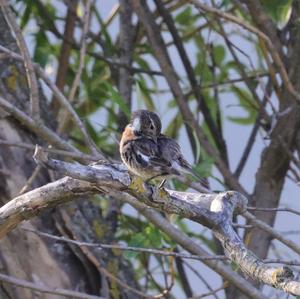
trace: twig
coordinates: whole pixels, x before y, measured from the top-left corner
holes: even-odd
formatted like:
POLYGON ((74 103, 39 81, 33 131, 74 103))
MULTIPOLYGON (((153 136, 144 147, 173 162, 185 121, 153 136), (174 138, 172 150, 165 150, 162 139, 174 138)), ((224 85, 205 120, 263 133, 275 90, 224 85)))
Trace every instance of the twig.
MULTIPOLYGON (((120 7, 119 18, 119 48, 120 50, 119 59, 121 63, 130 67, 132 64, 134 49, 134 29, 132 17, 133 16, 133 12, 130 5, 127 0, 119 0, 120 7)), ((131 101, 133 80, 132 73, 126 68, 120 67, 118 70, 118 88, 119 92, 127 106, 127 107, 131 108, 131 101)), ((128 122, 128 115, 123 111, 119 109, 117 118, 119 119, 117 123, 119 132, 123 130, 128 122)))
POLYGON ((226 289, 226 285, 224 283, 222 286, 210 292, 202 294, 197 296, 191 297, 188 299, 198 299, 205 298, 205 297, 213 295, 218 292, 224 289, 225 287, 226 289))
MULTIPOLYGON (((86 0, 84 13, 83 20, 83 27, 81 36, 80 41, 79 64, 77 71, 70 90, 68 102, 72 105, 74 101, 75 95, 80 83, 81 74, 84 68, 84 62, 86 53, 87 45, 86 39, 88 30, 90 25, 90 18, 91 0, 86 0)), ((81 126, 81 131, 83 134, 86 143, 91 151, 93 155, 99 155, 99 151, 98 151, 96 146, 88 134, 83 126, 82 122, 78 122, 78 117, 76 117, 77 121, 75 123, 81 126)), ((70 109, 66 109, 70 114, 65 115, 64 111, 62 111, 63 117, 60 122, 57 131, 61 134, 64 130, 66 125, 68 124, 70 116, 72 116, 70 109)), ((103 157, 102 153, 101 155, 102 159, 103 157)), ((75 119, 74 116, 73 114, 73 119, 75 119)))
POLYGON ((41 165, 37 165, 29 178, 21 189, 19 193, 19 195, 23 194, 28 191, 28 190, 31 186, 33 182, 39 174, 42 168, 41 165))
MULTIPOLYGON (((105 24, 102 24, 106 27, 110 25, 110 24, 115 18, 119 12, 120 8, 120 4, 118 3, 114 5, 108 15, 106 19, 103 23, 105 24)), ((101 29, 103 29, 102 27, 101 29)))
MULTIPOLYGON (((100 160, 98 159, 93 156, 78 152, 78 153, 67 151, 51 148, 47 147, 47 148, 42 147, 43 151, 63 156, 81 160, 84 160, 88 162, 96 162, 100 160)), ((13 142, 5 140, 0 139, 0 145, 11 146, 23 148, 28 150, 32 150, 34 151, 36 147, 36 145, 26 143, 18 142, 13 142)))
POLYGON ((160 294, 154 295, 153 298, 157 299, 161 298, 165 298, 169 296, 166 296, 170 293, 174 285, 175 276, 174 269, 174 261, 173 257, 170 257, 170 269, 169 273, 166 272, 164 268, 164 264, 162 262, 162 267, 165 280, 165 289, 162 290, 160 294), (171 281, 170 284, 168 284, 168 273, 171 277, 171 281))
POLYGON ((49 78, 41 67, 37 65, 37 72, 38 74, 44 81, 53 92, 56 97, 60 103, 70 114, 69 114, 73 120, 74 122, 80 130, 84 138, 85 142, 89 147, 94 155, 99 158, 104 158, 104 156, 96 146, 92 140, 91 139, 87 131, 85 126, 76 112, 70 103, 63 94, 57 87, 49 78))
POLYGON ((274 259, 264 259, 263 261, 266 263, 270 263, 283 264, 293 266, 298 266, 296 267, 300 266, 300 261, 298 260, 290 260, 274 259))
MULTIPOLYGON (((181 283, 182 288, 187 298, 193 296, 193 291, 184 266, 184 261, 182 258, 176 257, 175 256, 175 261, 177 269, 178 275, 178 277, 181 283)), ((176 246, 174 250, 174 252, 178 252, 178 247, 176 246)))
POLYGON ((74 244, 80 247, 83 246, 102 249, 117 249, 125 251, 129 251, 143 253, 153 254, 163 256, 170 256, 178 258, 190 259, 197 260, 228 260, 227 256, 222 255, 206 256, 202 256, 173 252, 165 250, 166 251, 156 249, 137 247, 128 246, 124 245, 106 244, 92 243, 79 241, 70 239, 62 236, 57 236, 32 229, 24 227, 21 227, 23 230, 31 232, 36 234, 42 236, 61 242, 69 243, 74 244))
MULTIPOLYGON (((10 5, 3 5, 2 10, 7 22, 10 26, 15 35, 17 43, 23 59, 27 78, 30 96, 30 105, 31 115, 35 120, 39 122, 40 120, 39 96, 38 84, 35 73, 32 61, 27 47, 21 31, 9 6, 10 5)), ((8 3, 7 0, 3 0, 4 2, 8 3)))
POLYGON ((80 48, 79 65, 73 82, 71 88, 69 96, 69 99, 70 103, 73 103, 76 92, 80 82, 80 78, 84 67, 84 62, 86 51, 87 45, 86 38, 87 34, 90 24, 90 18, 91 0, 85 0, 85 6, 83 20, 83 27, 81 36, 80 41, 80 48))
MULTIPOLYGON (((80 39, 79 62, 78 68, 75 74, 75 77, 72 83, 69 94, 69 98, 68 99, 70 104, 73 104, 74 102, 76 92, 79 86, 80 82, 81 75, 84 68, 84 61, 86 53, 87 46, 86 37, 87 39, 87 34, 90 24, 90 18, 91 0, 86 0, 85 3, 84 16, 83 14, 82 26, 83 26, 81 35, 80 39)), ((65 116, 63 111, 62 116, 63 114, 63 117, 59 125, 58 130, 59 133, 63 132, 69 120, 69 115, 65 116)), ((93 147, 90 148, 93 149, 93 147)))
POLYGON ((162 72, 157 70, 148 70, 132 66, 128 66, 128 65, 112 59, 107 57, 104 55, 98 53, 90 52, 92 51, 87 51, 87 54, 95 58, 103 61, 109 65, 113 67, 121 67, 125 68, 130 71, 134 73, 138 73, 145 74, 152 76, 164 76, 162 72))
POLYGON ((248 229, 249 228, 253 228, 253 225, 249 225, 245 224, 245 225, 237 223, 232 223, 232 226, 238 228, 248 229))
POLYGON ((300 216, 300 211, 290 208, 278 207, 280 208, 269 208, 253 207, 247 207, 247 211, 248 210, 252 211, 250 210, 263 211, 269 212, 278 211, 289 212, 300 216))
POLYGON ((262 111, 265 107, 268 100, 268 98, 271 93, 271 80, 268 80, 266 94, 264 97, 260 106, 260 110, 256 118, 256 119, 255 123, 253 127, 247 143, 239 163, 236 169, 235 174, 238 178, 241 174, 247 161, 252 148, 255 141, 256 136, 259 130, 261 123, 261 119, 264 113, 265 116, 266 114, 265 110, 264 112, 262 111))
MULTIPOLYGON (((244 82, 245 82, 245 78, 244 76, 240 78, 238 78, 230 79, 219 82, 204 84, 201 86, 200 87, 201 90, 204 89, 214 88, 223 86, 224 85, 231 85, 235 83, 244 82)), ((246 76, 249 80, 252 79, 267 77, 269 76, 269 73, 264 72, 260 72, 256 74, 247 74, 246 76)), ((186 98, 187 97, 191 96, 193 92, 192 90, 185 94, 186 98)), ((169 92, 169 90, 166 91, 169 92)))
MULTIPOLYGON (((184 262, 185 264, 190 270, 191 271, 196 275, 199 280, 203 283, 208 290, 213 291, 213 289, 207 281, 203 276, 203 275, 200 274, 195 268, 185 261, 184 262)), ((217 295, 215 294, 212 295, 217 299, 219 299, 217 295)), ((190 297, 192 297, 191 295, 190 297)))
POLYGON ((19 287, 30 289, 31 289, 38 292, 45 293, 62 296, 70 298, 89 299, 104 299, 103 297, 95 296, 96 295, 91 295, 79 292, 60 288, 50 288, 50 287, 39 284, 33 283, 25 280, 10 276, 0 273, 0 281, 15 285, 19 287))
POLYGON ((109 279, 123 288, 143 298, 152 299, 153 299, 153 296, 150 296, 140 291, 133 287, 132 287, 111 273, 105 268, 101 266, 100 262, 98 260, 93 254, 86 246, 82 246, 81 249, 92 263, 96 266, 97 270, 104 276, 105 276, 109 279))
MULTIPOLYGON (((228 37, 228 34, 226 34, 225 30, 222 26, 221 20, 217 19, 216 20, 219 28, 218 32, 223 38, 237 66, 246 85, 251 92, 254 98, 254 99, 260 108, 261 114, 263 114, 264 118, 268 118, 268 114, 265 111, 264 107, 260 101, 260 99, 254 87, 252 82, 247 75, 244 66, 241 62, 235 50, 239 51, 243 55, 249 60, 251 66, 253 66, 251 59, 247 54, 234 44, 232 43, 228 37)), ((251 107, 256 110, 257 107, 251 102, 247 101, 250 107, 251 107)), ((258 80, 261 78, 258 76, 254 78, 258 80)), ((255 67, 252 67, 254 72, 255 71, 255 67)), ((255 72, 254 75, 256 74, 255 72)))
MULTIPOLYGON (((212 137, 216 143, 217 146, 223 160, 228 165, 228 157, 226 144, 222 135, 222 133, 217 127, 208 108, 200 89, 190 60, 184 47, 181 37, 180 37, 173 20, 171 16, 165 8, 161 0, 155 0, 156 5, 159 12, 162 16, 174 40, 175 45, 178 51, 186 72, 193 91, 201 109, 202 113, 211 133, 212 137)), ((192 131, 189 135, 193 150, 195 148, 197 148, 193 145, 194 141, 194 137, 192 131)))
POLYGON ((278 232, 269 225, 266 223, 256 218, 255 216, 248 212, 245 212, 243 215, 246 219, 250 221, 251 224, 256 226, 270 234, 272 236, 280 241, 291 249, 300 254, 300 247, 293 241, 286 238, 280 233, 278 232))

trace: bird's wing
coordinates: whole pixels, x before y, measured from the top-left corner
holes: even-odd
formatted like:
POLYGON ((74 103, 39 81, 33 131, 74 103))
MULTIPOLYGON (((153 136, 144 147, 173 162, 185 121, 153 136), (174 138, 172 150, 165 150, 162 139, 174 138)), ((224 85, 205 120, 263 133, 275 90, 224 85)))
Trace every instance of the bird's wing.
POLYGON ((162 154, 162 157, 166 159, 166 160, 173 161, 172 166, 175 170, 182 174, 186 173, 193 175, 205 188, 209 188, 209 186, 207 178, 204 178, 198 175, 192 168, 192 167, 184 157, 181 151, 181 149, 179 145, 176 140, 173 139, 162 134, 161 134, 158 139, 158 147, 162 154))
POLYGON ((149 138, 142 137, 135 141, 134 145, 134 149, 136 153, 137 157, 137 159, 142 159, 143 163, 145 166, 166 168, 171 167, 171 163, 167 160, 162 157, 161 156, 156 142, 153 140, 149 138))
POLYGON ((159 150, 161 152, 161 156, 165 159, 170 161, 175 160, 179 159, 178 158, 181 154, 181 150, 179 144, 173 139, 162 134, 158 137, 157 141, 159 150))

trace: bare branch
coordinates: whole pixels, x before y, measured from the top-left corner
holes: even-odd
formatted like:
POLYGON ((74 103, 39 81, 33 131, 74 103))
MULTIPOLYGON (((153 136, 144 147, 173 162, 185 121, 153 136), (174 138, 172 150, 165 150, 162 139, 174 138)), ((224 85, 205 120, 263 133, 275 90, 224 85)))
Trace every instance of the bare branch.
POLYGON ((210 292, 206 293, 196 296, 194 296, 188 299, 199 299, 204 298, 208 296, 213 295, 218 292, 224 289, 225 287, 226 289, 226 285, 225 284, 221 286, 222 287, 217 288, 210 292))
MULTIPOLYGON (((69 114, 65 115, 64 111, 62 111, 63 118, 61 120, 58 129, 59 133, 63 132, 66 128, 64 127, 68 124, 70 115, 74 117, 73 118, 83 134, 86 143, 91 151, 95 155, 99 155, 99 151, 98 151, 96 146, 87 133, 81 121, 78 122, 79 117, 72 114, 73 109, 68 108, 74 101, 76 92, 79 86, 80 82, 81 75, 84 68, 84 61, 86 53, 87 45, 86 39, 90 24, 90 20, 91 0, 86 0, 83 19, 83 27, 80 42, 79 65, 73 82, 71 88, 68 101, 69 105, 64 105, 66 109, 69 114)), ((103 155, 100 156, 103 157, 103 155)))
MULTIPOLYGON (((59 56, 58 62, 58 66, 55 84, 59 88, 62 92, 66 81, 67 73, 69 66, 69 60, 71 52, 74 32, 75 28, 76 14, 76 8, 78 4, 78 0, 74 0, 66 3, 68 7, 66 17, 62 43, 59 56)), ((58 112, 59 104, 54 95, 51 102, 51 106, 56 114, 58 112)))
POLYGON ((16 286, 24 288, 31 289, 38 292, 45 293, 62 296, 70 298, 87 299, 103 299, 105 298, 93 295, 91 295, 75 291, 58 288, 52 288, 39 284, 30 282, 25 280, 10 276, 0 273, 0 281, 15 285, 16 286))
MULTIPOLYGON (((63 156, 80 160, 83 160, 89 162, 96 162, 100 160, 96 157, 79 152, 73 152, 56 149, 49 147, 46 148, 42 147, 43 151, 63 156)), ((34 151, 36 147, 36 145, 20 142, 13 142, 5 140, 0 139, 0 145, 11 146, 23 148, 25 149, 34 151)))
MULTIPOLYGON (((174 43, 178 51, 180 56, 189 80, 191 86, 196 98, 199 103, 201 110, 205 120, 218 147, 221 156, 224 162, 228 165, 228 156, 226 144, 222 134, 221 130, 218 129, 205 101, 203 96, 199 85, 189 57, 186 51, 182 40, 178 32, 172 17, 169 13, 164 4, 161 0, 155 0, 156 5, 159 12, 162 16, 169 29, 170 33, 173 37, 174 43)), ((194 138, 192 135, 192 141, 194 138)))
MULTIPOLYGON (((156 211, 152 209, 146 208, 141 202, 134 201, 132 197, 126 195, 126 198, 123 194, 122 198, 127 202, 133 206, 151 222, 159 228, 170 237, 179 245, 186 249, 188 251, 194 254, 203 255, 207 255, 207 252, 197 243, 183 233, 178 229, 172 225, 156 211)), ((266 299, 266 297, 246 280, 233 271, 222 263, 207 260, 202 263, 213 269, 223 277, 242 291, 246 295, 251 298, 266 299)), ((120 196, 115 195, 119 198, 120 196)))
POLYGON ((133 247, 131 246, 111 244, 104 244, 84 242, 70 239, 63 236, 61 237, 46 233, 36 230, 24 227, 22 229, 36 234, 42 236, 61 242, 69 243, 74 244, 78 246, 83 246, 102 249, 118 249, 123 251, 127 251, 152 254, 164 256, 170 256, 187 259, 200 260, 229 260, 226 256, 221 255, 207 256, 202 256, 187 254, 176 252, 172 252, 168 250, 165 251, 152 248, 133 247))
MULTIPOLYGON (((158 189, 145 184, 139 178, 131 178, 116 165, 103 164, 96 167, 76 165, 56 160, 49 159, 45 153, 38 149, 34 158, 41 164, 80 180, 74 180, 66 178, 34 190, 16 198, 0 208, 0 236, 2 236, 14 227, 21 221, 32 217, 47 207, 57 204, 62 200, 66 201, 78 194, 100 191, 130 203, 152 221, 158 221, 149 206, 167 213, 175 213, 211 228, 216 237, 220 240, 228 257, 233 261, 238 264, 240 269, 252 278, 293 294, 300 294, 300 283, 293 280, 293 273, 288 267, 279 268, 268 266, 245 247, 231 225, 233 213, 247 214, 246 209, 247 199, 238 193, 230 191, 218 194, 201 194, 158 189)), ((244 284, 239 276, 235 276, 223 266, 216 270, 237 285, 238 279, 241 286, 241 290, 248 293, 250 288, 244 284)), ((199 250, 191 246, 191 241, 188 237, 184 247, 194 254, 200 254, 199 250)), ((170 235, 170 227, 162 224, 160 219, 159 227, 170 235)), ((203 261, 216 269, 211 260, 203 261)), ((253 298, 264 298, 260 295, 252 295, 253 298)), ((182 236, 178 240, 182 246, 182 236)), ((208 255, 201 252, 201 255, 208 255)))
POLYGON ((271 226, 264 222, 256 218, 255 216, 248 212, 246 212, 242 215, 248 220, 249 220, 252 225, 254 225, 263 230, 272 236, 277 239, 290 248, 299 254, 300 254, 300 247, 294 242, 293 241, 286 238, 280 233, 273 229, 271 226))
POLYGON ((82 19, 83 25, 82 32, 80 40, 80 46, 81 44, 79 59, 79 65, 73 82, 71 88, 69 96, 69 99, 70 103, 73 103, 75 96, 76 92, 80 82, 80 78, 84 67, 84 62, 86 51, 87 46, 86 39, 90 24, 90 18, 91 0, 86 0, 84 12, 83 21, 82 19))
POLYGON ((290 208, 279 207, 277 208, 270 208, 254 207, 247 207, 248 210, 267 211, 266 212, 280 211, 283 212, 289 212, 300 216, 300 211, 290 208))
MULTIPOLYGON (((15 35, 17 43, 23 59, 27 78, 28 82, 28 87, 30 94, 30 101, 31 115, 35 120, 39 122, 40 120, 39 96, 38 82, 37 81, 32 61, 22 33, 10 8, 9 5, 2 6, 2 10, 7 22, 10 26, 15 35)), ((7 4, 7 0, 3 0, 5 4, 5 1, 7 4)))
POLYGON ((42 168, 40 165, 37 165, 31 175, 26 182, 19 192, 19 195, 23 194, 29 190, 32 184, 39 174, 42 168))

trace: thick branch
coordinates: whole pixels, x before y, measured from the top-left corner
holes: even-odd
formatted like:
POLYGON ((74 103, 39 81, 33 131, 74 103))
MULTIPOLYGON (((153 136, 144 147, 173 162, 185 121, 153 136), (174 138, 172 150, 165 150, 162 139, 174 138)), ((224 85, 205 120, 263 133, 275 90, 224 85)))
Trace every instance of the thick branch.
MULTIPOLYGON (((49 159, 45 153, 38 150, 35 157, 38 162, 50 168, 68 175, 76 179, 65 178, 29 192, 14 199, 0 209, 0 236, 3 236, 23 220, 35 216, 46 208, 71 199, 83 193, 101 191, 110 195, 115 192, 116 197, 121 199, 125 198, 141 208, 141 212, 146 213, 150 211, 147 207, 151 207, 167 213, 174 213, 209 227, 221 242, 229 258, 240 266, 241 270, 257 280, 296 295, 300 295, 300 283, 293 280, 293 275, 291 270, 285 267, 281 268, 270 267, 264 263, 246 248, 232 227, 231 222, 234 213, 244 213, 246 209, 247 199, 239 193, 231 191, 218 194, 201 194, 159 189, 145 184, 139 178, 130 178, 129 174, 119 165, 102 164, 95 167, 68 163, 57 160, 49 159), (143 205, 141 201, 147 205, 143 205)), ((253 294, 252 298, 263 298, 253 294)))

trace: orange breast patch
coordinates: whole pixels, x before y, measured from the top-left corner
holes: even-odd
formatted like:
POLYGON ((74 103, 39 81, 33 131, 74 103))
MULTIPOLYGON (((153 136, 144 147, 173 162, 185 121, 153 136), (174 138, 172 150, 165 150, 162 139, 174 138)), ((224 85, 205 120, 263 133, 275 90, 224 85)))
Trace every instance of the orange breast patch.
POLYGON ((132 140, 136 139, 136 137, 131 127, 127 126, 126 126, 125 130, 123 132, 122 137, 120 143, 121 144, 122 144, 128 140, 132 140))

